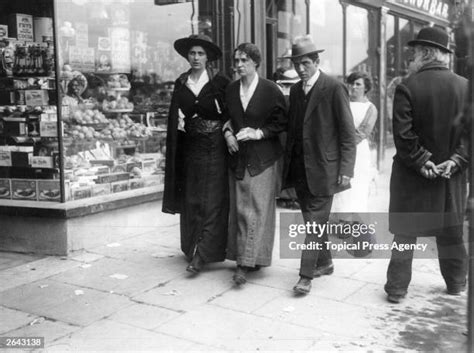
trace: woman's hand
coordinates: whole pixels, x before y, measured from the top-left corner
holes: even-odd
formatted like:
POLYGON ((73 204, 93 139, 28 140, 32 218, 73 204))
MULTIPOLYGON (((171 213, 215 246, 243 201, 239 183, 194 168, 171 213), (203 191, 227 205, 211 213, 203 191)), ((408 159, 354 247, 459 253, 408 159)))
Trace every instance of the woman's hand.
POLYGON ((225 135, 224 135, 228 149, 229 153, 232 154, 236 152, 238 152, 239 149, 237 140, 236 138, 231 131, 226 131, 225 135))
POLYGON ((259 140, 263 138, 263 132, 259 129, 255 129, 248 127, 242 129, 236 134, 237 141, 259 140))

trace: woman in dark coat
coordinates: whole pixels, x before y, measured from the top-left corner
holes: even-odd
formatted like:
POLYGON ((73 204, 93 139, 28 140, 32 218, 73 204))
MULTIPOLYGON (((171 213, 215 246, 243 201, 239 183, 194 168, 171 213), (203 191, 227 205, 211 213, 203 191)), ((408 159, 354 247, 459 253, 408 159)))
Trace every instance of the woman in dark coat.
POLYGON ((228 229, 229 196, 227 166, 227 151, 222 129, 225 109, 224 96, 229 79, 221 74, 214 74, 208 67, 208 62, 218 59, 222 54, 220 49, 206 35, 191 35, 190 37, 179 39, 174 44, 176 51, 190 62, 191 69, 176 80, 169 115, 166 151, 165 185, 162 211, 168 213, 180 213, 181 239, 181 249, 191 262, 186 269, 190 273, 199 273, 205 263, 224 261, 228 229))

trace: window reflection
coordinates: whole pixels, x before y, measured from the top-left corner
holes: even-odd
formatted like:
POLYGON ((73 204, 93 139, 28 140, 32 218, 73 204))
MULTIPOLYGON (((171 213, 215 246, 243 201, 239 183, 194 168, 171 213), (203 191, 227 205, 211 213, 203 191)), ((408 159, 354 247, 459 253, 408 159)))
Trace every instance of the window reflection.
POLYGON ((347 18, 347 74, 354 71, 370 72, 370 65, 368 56, 369 48, 369 28, 368 11, 362 8, 348 5, 346 14, 347 18))
POLYGON ((310 1, 310 32, 317 47, 321 48, 326 50, 321 54, 321 68, 327 73, 337 76, 342 77, 343 73, 343 65, 342 61, 343 53, 343 17, 342 8, 339 1, 329 0, 310 1))

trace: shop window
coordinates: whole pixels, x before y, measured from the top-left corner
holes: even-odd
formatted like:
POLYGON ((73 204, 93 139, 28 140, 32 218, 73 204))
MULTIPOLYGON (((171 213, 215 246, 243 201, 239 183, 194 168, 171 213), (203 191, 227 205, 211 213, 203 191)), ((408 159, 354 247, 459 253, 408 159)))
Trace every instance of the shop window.
POLYGON ((321 61, 320 67, 327 73, 342 78, 343 74, 343 16, 342 7, 338 1, 329 0, 310 1, 310 32, 317 47, 326 50, 320 55, 321 61))
POLYGON ((70 191, 67 198, 72 200, 150 187, 162 189, 164 176, 167 117, 175 80, 180 74, 189 70, 189 63, 174 50, 173 44, 176 39, 188 36, 193 33, 202 33, 219 40, 225 36, 216 34, 215 24, 223 1, 157 1, 152 0, 122 1, 91 1, 63 0, 57 2, 57 10, 59 34, 60 78, 62 93, 62 117, 64 122, 65 170, 65 181, 70 191), (78 93, 73 93, 68 87, 75 76, 85 83, 78 93))
POLYGON ((354 6, 347 6, 346 15, 347 32, 346 35, 346 73, 349 74, 350 72, 357 71, 370 72, 369 43, 369 25, 368 12, 366 9, 354 6))
POLYGON ((0 199, 7 203, 19 200, 30 201, 61 201, 61 196, 57 102, 53 31, 53 0, 29 1, 0 1, 0 174, 0 199))
POLYGON ((276 56, 276 67, 277 71, 273 76, 274 79, 278 79, 278 73, 283 72, 293 67, 290 59, 286 59, 284 58, 290 55, 292 43, 296 37, 307 34, 307 24, 306 20, 309 9, 305 1, 283 0, 276 0, 277 16, 277 27, 276 56))

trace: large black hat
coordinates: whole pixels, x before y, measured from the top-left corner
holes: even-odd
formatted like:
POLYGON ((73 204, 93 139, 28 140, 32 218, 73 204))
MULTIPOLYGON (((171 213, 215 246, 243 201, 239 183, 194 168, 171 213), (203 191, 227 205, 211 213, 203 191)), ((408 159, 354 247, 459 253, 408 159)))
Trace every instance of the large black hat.
POLYGON ((325 50, 323 49, 317 49, 316 45, 313 42, 310 36, 301 36, 303 37, 296 38, 291 50, 291 56, 288 57, 292 59, 306 55, 322 52, 325 50))
POLYGON ((184 38, 179 39, 174 42, 174 47, 177 52, 182 56, 187 59, 188 55, 189 49, 194 46, 199 46, 203 47, 206 51, 209 61, 213 61, 216 60, 222 56, 222 52, 220 48, 212 42, 211 38, 203 34, 194 34, 184 38))
POLYGON ((440 28, 436 27, 425 27, 420 30, 417 35, 415 39, 408 42, 408 46, 422 45, 435 47, 442 50, 446 52, 453 53, 448 47, 449 37, 448 33, 444 30, 440 28))

